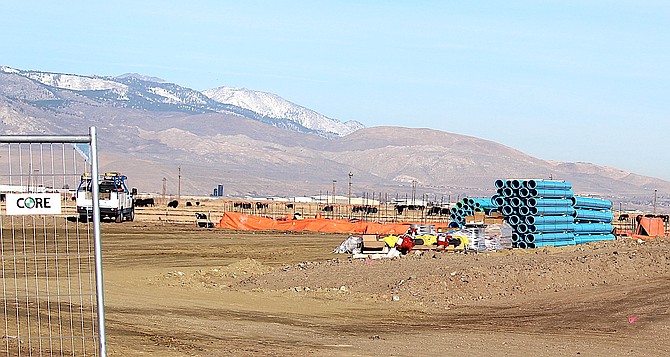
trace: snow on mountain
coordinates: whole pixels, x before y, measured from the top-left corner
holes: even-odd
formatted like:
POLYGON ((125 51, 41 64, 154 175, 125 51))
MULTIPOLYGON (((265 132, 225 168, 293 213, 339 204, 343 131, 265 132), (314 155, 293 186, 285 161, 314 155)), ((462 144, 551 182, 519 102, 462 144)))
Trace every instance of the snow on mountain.
POLYGON ((338 120, 329 118, 314 111, 291 102, 271 93, 250 90, 242 88, 222 87, 202 91, 202 93, 214 100, 226 104, 234 105, 240 107, 253 111, 267 117, 286 119, 292 120, 305 127, 318 131, 332 133, 338 136, 344 136, 364 127, 360 122, 352 121, 342 122, 338 120))
POLYGON ((7 67, 0 67, 0 70, 7 73, 19 74, 43 84, 53 87, 78 91, 95 90, 127 90, 127 86, 118 82, 100 77, 94 76, 86 76, 66 74, 41 72, 35 71, 22 71, 7 67))
POLYGON ((149 82, 162 83, 166 83, 167 81, 157 77, 148 76, 137 73, 127 73, 114 77, 116 79, 120 79, 133 78, 149 82))
POLYGON ((9 67, 4 66, 0 66, 0 72, 11 73, 15 73, 13 74, 20 73, 20 71, 16 69, 9 67))
POLYGON ((211 90, 204 93, 172 83, 168 83, 158 78, 131 73, 115 77, 87 76, 14 69, 9 67, 0 67, 0 93, 12 99, 29 101, 33 106, 61 110, 75 102, 98 103, 99 105, 164 112, 180 112, 193 114, 216 113, 232 113, 286 130, 309 133, 328 138, 344 136, 364 127, 361 123, 354 121, 342 122, 329 118, 270 93, 223 87, 211 90))
POLYGON ((162 96, 162 97, 166 98, 167 102, 176 104, 184 102, 180 98, 169 91, 163 88, 157 87, 151 87, 147 89, 153 93, 162 96))

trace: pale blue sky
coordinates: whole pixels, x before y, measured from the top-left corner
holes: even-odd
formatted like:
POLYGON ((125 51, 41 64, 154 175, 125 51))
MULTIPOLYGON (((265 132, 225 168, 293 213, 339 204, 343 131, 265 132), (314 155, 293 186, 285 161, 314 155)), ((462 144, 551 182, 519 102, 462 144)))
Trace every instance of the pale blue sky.
POLYGON ((666 164, 670 149, 670 2, 662 1, 204 1, 61 1, 27 1, 6 2, 0 12, 0 64, 17 68, 81 74, 114 75, 136 71, 199 90, 222 86, 233 86, 271 92, 336 119, 360 121, 367 126, 388 125, 431 128, 498 141, 542 159, 593 162, 670 180, 670 165, 666 164))

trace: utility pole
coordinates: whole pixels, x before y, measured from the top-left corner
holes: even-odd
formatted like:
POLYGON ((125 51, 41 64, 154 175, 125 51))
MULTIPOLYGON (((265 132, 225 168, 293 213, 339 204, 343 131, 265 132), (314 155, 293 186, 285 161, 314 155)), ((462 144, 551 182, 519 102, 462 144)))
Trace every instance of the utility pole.
POLYGON ((412 194, 411 199, 412 197, 412 205, 415 205, 416 194, 416 190, 417 180, 413 180, 411 181, 412 185, 412 194))
POLYGON ((653 207, 653 214, 656 215, 656 211, 657 197, 657 189, 654 189, 653 207))
POLYGON ((166 197, 166 188, 167 178, 163 177, 162 182, 162 198, 165 199, 166 197))
POLYGON ((181 197, 181 168, 179 165, 178 170, 178 197, 176 198, 180 199, 181 197))
POLYGON ((348 186, 348 204, 351 205, 351 199, 352 185, 352 181, 353 173, 350 171, 348 175, 349 179, 348 186))
POLYGON ((332 180, 333 185, 332 196, 332 202, 335 203, 335 188, 336 180, 332 180))

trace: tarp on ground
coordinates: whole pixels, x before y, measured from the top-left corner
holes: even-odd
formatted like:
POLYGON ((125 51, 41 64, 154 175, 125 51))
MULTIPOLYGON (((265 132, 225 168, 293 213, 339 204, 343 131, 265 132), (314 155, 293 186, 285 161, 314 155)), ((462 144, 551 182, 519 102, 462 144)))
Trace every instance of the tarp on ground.
POLYGON ((216 227, 219 228, 239 230, 270 230, 293 231, 305 231, 337 233, 378 234, 401 234, 406 232, 409 228, 409 224, 385 224, 370 222, 351 222, 347 220, 316 218, 310 218, 295 220, 281 220, 232 212, 226 212, 216 227))

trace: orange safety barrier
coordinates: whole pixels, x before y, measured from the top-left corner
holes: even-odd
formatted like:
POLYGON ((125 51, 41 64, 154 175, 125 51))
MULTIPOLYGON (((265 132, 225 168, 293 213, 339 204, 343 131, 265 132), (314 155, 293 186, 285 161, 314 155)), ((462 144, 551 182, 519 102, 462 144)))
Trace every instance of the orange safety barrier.
POLYGON ((385 224, 369 222, 351 222, 347 220, 336 219, 310 218, 294 220, 281 220, 232 212, 226 212, 216 226, 217 228, 241 230, 270 230, 293 231, 305 231, 337 233, 378 234, 401 234, 406 232, 409 228, 409 224, 385 224))

